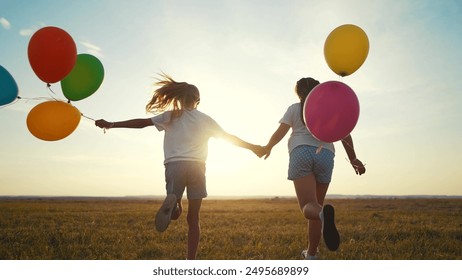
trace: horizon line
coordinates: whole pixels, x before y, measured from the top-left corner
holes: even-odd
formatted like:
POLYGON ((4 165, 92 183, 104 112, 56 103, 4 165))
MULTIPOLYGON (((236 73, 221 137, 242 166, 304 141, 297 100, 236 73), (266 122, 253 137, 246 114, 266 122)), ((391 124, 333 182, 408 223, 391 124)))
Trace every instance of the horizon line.
MULTIPOLYGON (((132 195, 110 196, 73 195, 4 195, 0 195, 0 200, 11 199, 87 199, 144 199, 161 200, 165 198, 165 195, 132 195)), ((371 199, 375 198, 392 199, 419 198, 437 198, 444 199, 442 198, 462 199, 462 195, 386 195, 371 195, 369 194, 361 195, 326 194, 326 199, 371 199)), ((276 199, 296 199, 295 195, 284 196, 276 195, 239 195, 241 196, 233 195, 217 195, 204 198, 206 199, 218 200, 225 199, 276 199)))

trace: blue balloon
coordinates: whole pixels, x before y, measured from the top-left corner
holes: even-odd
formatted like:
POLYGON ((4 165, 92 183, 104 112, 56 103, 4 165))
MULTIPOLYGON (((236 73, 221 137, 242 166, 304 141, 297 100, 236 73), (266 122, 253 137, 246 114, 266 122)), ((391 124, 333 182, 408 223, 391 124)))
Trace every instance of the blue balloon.
POLYGON ((3 67, 0 64, 0 106, 2 106, 10 103, 14 101, 18 96, 18 87, 14 79, 10 73, 3 67))

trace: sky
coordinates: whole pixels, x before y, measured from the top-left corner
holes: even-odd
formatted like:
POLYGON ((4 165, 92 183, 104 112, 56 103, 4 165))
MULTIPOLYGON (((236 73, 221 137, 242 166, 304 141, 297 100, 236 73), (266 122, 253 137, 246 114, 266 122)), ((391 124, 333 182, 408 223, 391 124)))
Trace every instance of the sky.
MULTIPOLYGON (((76 130, 63 140, 51 142, 39 140, 28 131, 25 120, 31 109, 42 102, 37 97, 54 98, 65 101, 59 83, 51 84, 52 94, 33 71, 27 58, 27 47, 33 33, 45 26, 56 26, 68 32, 76 43, 78 53, 88 53, 97 57, 104 66, 105 76, 101 87, 91 97, 71 103, 89 118, 113 121, 150 117, 145 108, 153 90, 157 73, 164 72, 176 79, 197 85, 201 94, 200 110, 215 119, 226 131, 252 143, 266 145, 288 106, 299 101, 294 92, 295 82, 302 77, 313 77, 321 81, 342 81, 353 89, 359 99, 361 110, 359 120, 352 133, 357 157, 366 164, 366 175, 356 175, 341 144, 336 142, 335 168, 328 194, 357 195, 462 195, 460 157, 462 153, 462 109, 462 63, 462 2, 449 0, 363 1, 246 1, 110 1, 0 0, 0 64, 10 72, 18 85, 21 100, 0 109, 0 195, 91 196, 164 195, 163 134, 152 127, 141 129, 113 129, 103 133, 90 119, 82 118, 76 130), (367 33, 370 46, 368 55, 363 65, 351 75, 341 78, 328 67, 323 54, 324 42, 331 31, 344 24, 355 24, 367 33)), ((293 185, 287 178, 288 156, 287 135, 275 148, 267 160, 260 159, 250 152, 219 139, 210 139, 207 165, 207 188, 209 196, 295 196, 293 185)))

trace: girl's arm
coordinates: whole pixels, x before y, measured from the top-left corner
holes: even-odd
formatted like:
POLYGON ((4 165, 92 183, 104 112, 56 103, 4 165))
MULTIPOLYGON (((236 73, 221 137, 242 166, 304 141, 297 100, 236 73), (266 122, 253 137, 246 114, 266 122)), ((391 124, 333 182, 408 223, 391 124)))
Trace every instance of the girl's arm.
POLYGON ((262 157, 266 152, 264 148, 260 146, 249 143, 243 140, 236 136, 230 134, 224 131, 221 137, 239 147, 241 147, 250 150, 255 153, 258 157, 262 157))
POLYGON ((356 174, 360 175, 364 174, 366 170, 363 164, 356 156, 356 154, 354 148, 353 141, 351 135, 346 136, 343 140, 342 138, 342 143, 345 150, 348 156, 350 162, 355 170, 356 174))
POLYGON ((154 125, 149 117, 144 119, 133 119, 124 121, 114 122, 109 122, 103 119, 95 121, 95 125, 101 128, 107 129, 114 128, 143 128, 145 127, 154 125))
POLYGON ((284 138, 288 131, 289 131, 290 127, 288 124, 281 123, 279 127, 277 129, 273 134, 270 139, 267 145, 264 147, 266 151, 265 154, 266 154, 265 159, 266 159, 270 156, 272 148, 277 144, 284 138))

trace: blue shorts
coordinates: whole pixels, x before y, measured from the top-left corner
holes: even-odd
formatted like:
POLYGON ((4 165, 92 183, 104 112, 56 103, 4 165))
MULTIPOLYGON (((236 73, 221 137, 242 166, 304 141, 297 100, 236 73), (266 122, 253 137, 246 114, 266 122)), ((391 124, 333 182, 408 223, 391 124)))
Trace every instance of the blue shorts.
POLYGON ((187 191, 187 199, 201 199, 207 197, 206 184, 206 179, 205 175, 206 167, 204 162, 192 161, 177 161, 173 162, 165 163, 165 170, 166 190, 168 195, 172 193, 176 195, 178 199, 182 198, 185 188, 187 191))
POLYGON ((334 160, 335 154, 331 151, 324 148, 317 154, 316 152, 319 147, 304 145, 295 147, 291 152, 290 157, 288 175, 288 180, 293 180, 307 176, 313 173, 317 182, 326 184, 331 182, 332 175, 334 164, 334 160))

